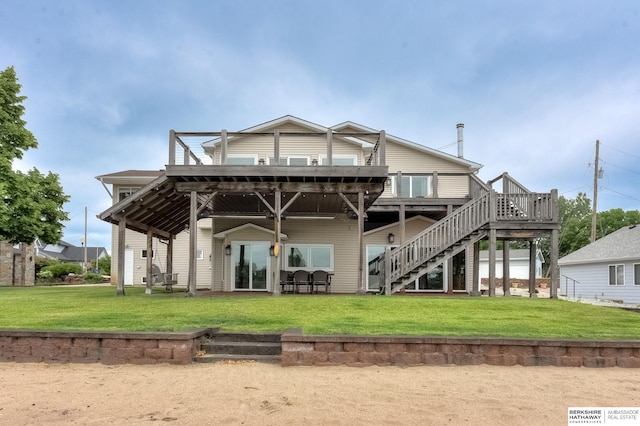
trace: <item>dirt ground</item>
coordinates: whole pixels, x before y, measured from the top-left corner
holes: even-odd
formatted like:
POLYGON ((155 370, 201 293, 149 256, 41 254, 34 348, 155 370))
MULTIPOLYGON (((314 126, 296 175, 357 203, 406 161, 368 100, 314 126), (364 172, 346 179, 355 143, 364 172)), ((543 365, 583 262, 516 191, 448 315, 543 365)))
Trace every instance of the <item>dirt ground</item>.
POLYGON ((395 367, 282 367, 278 365, 245 362, 239 363, 196 364, 186 366, 156 365, 151 366, 84 364, 30 364, 0 363, 0 425, 140 425, 164 423, 179 425, 361 425, 409 425, 567 425, 567 407, 640 407, 640 371, 616 368, 599 369, 544 367, 449 366, 395 367))

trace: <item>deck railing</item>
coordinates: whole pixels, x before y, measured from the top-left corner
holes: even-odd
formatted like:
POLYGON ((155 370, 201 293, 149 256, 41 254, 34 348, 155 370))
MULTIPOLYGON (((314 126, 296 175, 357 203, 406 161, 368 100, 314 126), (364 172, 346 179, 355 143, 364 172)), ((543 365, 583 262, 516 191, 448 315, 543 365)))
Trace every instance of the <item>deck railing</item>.
POLYGON ((524 194, 520 193, 502 194, 492 190, 467 203, 424 231, 393 250, 388 250, 374 261, 380 263, 372 267, 381 271, 380 286, 395 282, 415 270, 491 222, 508 221, 555 221, 555 192, 549 193, 534 193, 524 194))
MULTIPOLYGON (((268 152, 255 153, 263 160, 268 157, 279 159, 281 142, 289 138, 307 138, 311 137, 326 140, 326 150, 317 154, 326 155, 328 167, 332 165, 334 138, 356 139, 366 144, 371 144, 371 154, 364 158, 361 165, 368 166, 386 166, 386 131, 372 132, 335 132, 330 129, 325 132, 282 132, 278 131, 258 132, 228 132, 224 130, 217 132, 178 132, 171 130, 169 137, 169 156, 168 165, 213 165, 213 160, 205 148, 205 144, 218 145, 220 160, 219 164, 226 164, 229 141, 235 138, 258 137, 268 137, 273 139, 273 149, 268 152)), ((324 164, 313 164, 320 166, 324 164)))

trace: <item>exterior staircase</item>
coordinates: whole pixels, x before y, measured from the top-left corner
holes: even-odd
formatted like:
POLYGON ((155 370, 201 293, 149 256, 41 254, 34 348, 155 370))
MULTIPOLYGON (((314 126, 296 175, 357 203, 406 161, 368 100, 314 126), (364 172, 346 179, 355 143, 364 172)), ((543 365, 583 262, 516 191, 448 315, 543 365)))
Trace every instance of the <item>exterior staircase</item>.
POLYGON ((201 344, 201 350, 194 359, 195 362, 207 363, 223 361, 254 361, 268 363, 280 363, 282 350, 281 339, 281 333, 261 333, 217 332, 201 344))
POLYGON ((516 223, 521 226, 538 222, 548 222, 554 220, 554 208, 556 201, 553 194, 543 193, 531 193, 511 179, 508 187, 514 192, 506 193, 498 193, 493 190, 483 191, 476 197, 421 233, 394 249, 389 248, 382 254, 370 262, 370 270, 377 270, 380 274, 380 293, 390 295, 413 283, 417 277, 430 271, 466 248, 471 247, 478 241, 487 238, 489 230, 516 223))

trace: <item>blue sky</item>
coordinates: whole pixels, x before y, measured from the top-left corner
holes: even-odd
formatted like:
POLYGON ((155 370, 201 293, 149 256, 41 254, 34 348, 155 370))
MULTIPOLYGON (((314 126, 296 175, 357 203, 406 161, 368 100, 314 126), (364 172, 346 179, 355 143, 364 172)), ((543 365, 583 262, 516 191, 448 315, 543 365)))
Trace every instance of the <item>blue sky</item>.
POLYGON ((27 126, 40 142, 15 166, 57 172, 71 201, 65 206, 72 219, 66 225, 64 239, 79 246, 84 230, 84 207, 89 209, 89 245, 110 246, 110 226, 94 217, 111 204, 107 193, 94 176, 129 169, 161 169, 168 160, 168 130, 199 131, 239 130, 288 114, 328 127, 349 120, 419 143, 455 154, 456 123, 465 123, 464 157, 484 165, 479 176, 486 181, 506 171, 533 191, 547 192, 554 187, 565 197, 574 198, 580 190, 592 198, 595 142, 599 138, 603 178, 599 180, 599 212, 613 208, 640 209, 640 3, 635 0, 442 1, 430 0, 221 1, 157 0, 70 1, 4 0, 0 15, 0 69, 14 65, 25 96, 27 126))

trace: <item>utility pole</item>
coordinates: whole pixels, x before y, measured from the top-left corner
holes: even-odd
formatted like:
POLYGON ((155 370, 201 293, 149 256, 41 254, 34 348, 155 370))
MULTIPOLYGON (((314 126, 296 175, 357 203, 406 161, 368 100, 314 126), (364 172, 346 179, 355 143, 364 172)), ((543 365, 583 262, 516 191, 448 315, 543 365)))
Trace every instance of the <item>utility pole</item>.
POLYGON ((592 216, 590 243, 595 242, 596 238, 596 230, 597 208, 598 185, 599 169, 599 140, 596 140, 595 158, 594 169, 594 188, 593 203, 592 216))
POLYGON ((87 235, 87 207, 85 207, 84 216, 85 223, 84 224, 84 255, 83 272, 87 272, 87 261, 88 263, 87 254, 87 248, 88 244, 87 235))

